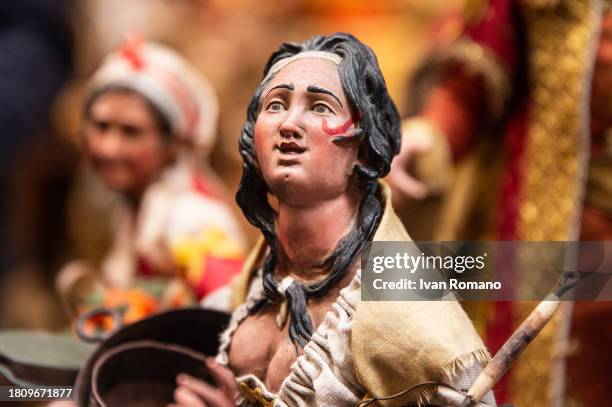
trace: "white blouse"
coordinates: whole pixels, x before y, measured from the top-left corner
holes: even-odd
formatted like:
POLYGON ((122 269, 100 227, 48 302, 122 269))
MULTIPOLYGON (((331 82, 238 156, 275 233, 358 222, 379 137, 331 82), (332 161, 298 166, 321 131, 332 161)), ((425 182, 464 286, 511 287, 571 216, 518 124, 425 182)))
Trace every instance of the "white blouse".
MULTIPOLYGON (((319 326, 309 342, 304 348, 304 352, 292 365, 290 374, 283 382, 278 394, 271 393, 262 381, 253 375, 247 375, 236 378, 240 387, 247 387, 259 394, 266 404, 254 403, 245 398, 238 400, 237 405, 244 407, 263 405, 279 407, 315 407, 331 406, 340 407, 357 406, 366 394, 366 390, 359 382, 356 376, 352 357, 351 338, 354 316, 357 305, 361 299, 361 273, 359 269, 349 285, 342 289, 331 310, 327 312, 323 321, 319 326)), ((227 366, 229 362, 228 352, 233 335, 242 321, 249 315, 249 311, 264 295, 260 270, 252 282, 246 302, 239 306, 232 315, 230 324, 222 335, 217 361, 227 366)), ((483 366, 475 365, 470 368, 458 373, 457 379, 447 384, 453 388, 466 389, 476 378, 483 366)), ((487 404, 494 406, 495 401, 490 391, 485 400, 487 404)))

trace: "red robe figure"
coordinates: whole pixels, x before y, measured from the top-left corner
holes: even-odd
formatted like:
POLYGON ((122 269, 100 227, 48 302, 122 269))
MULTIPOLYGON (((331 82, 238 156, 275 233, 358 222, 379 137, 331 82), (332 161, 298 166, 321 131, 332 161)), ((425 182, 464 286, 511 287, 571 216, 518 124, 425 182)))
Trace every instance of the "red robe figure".
MULTIPOLYGON (((451 19, 444 27, 453 29, 459 20, 465 29, 447 44, 438 44, 412 81, 411 117, 403 123, 403 147, 389 178, 396 198, 400 195, 421 198, 432 192, 441 191, 453 184, 451 202, 442 213, 437 238, 441 240, 488 238, 498 240, 610 240, 612 235, 612 140, 610 133, 612 122, 612 16, 607 3, 596 1, 493 0, 486 2, 468 1, 465 15, 451 19), (453 166, 474 154, 478 157, 475 165, 453 166), (493 208, 487 215, 482 208, 493 208), (484 225, 478 231, 473 225, 484 225)), ((565 360, 567 364, 569 394, 587 405, 609 404, 610 373, 612 353, 607 349, 612 337, 609 321, 612 316, 612 309, 607 303, 567 303, 553 322, 530 347, 510 374, 497 388, 498 402, 512 401, 518 405, 554 405, 564 398, 565 360), (571 320, 571 339, 561 333, 571 320)), ((497 303, 487 308, 485 320, 488 345, 493 353, 504 343, 523 313, 519 304, 497 303)))

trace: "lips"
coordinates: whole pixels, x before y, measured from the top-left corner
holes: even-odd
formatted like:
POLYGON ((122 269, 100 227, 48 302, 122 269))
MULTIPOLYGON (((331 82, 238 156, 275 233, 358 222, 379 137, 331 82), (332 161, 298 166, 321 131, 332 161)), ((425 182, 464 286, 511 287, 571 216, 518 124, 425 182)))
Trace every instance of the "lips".
POLYGON ((276 149, 280 151, 281 154, 286 155, 298 155, 304 153, 306 150, 306 148, 302 146, 295 142, 281 142, 280 144, 276 146, 276 149))

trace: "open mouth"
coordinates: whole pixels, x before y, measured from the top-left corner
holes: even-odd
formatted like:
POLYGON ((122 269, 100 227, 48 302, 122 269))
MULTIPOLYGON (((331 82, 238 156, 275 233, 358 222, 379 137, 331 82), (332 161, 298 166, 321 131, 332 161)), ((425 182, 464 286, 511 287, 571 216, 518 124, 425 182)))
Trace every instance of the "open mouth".
POLYGON ((280 144, 276 146, 276 149, 278 149, 282 155, 297 155, 301 154, 306 151, 306 148, 299 145, 298 143, 294 142, 281 142, 280 144))

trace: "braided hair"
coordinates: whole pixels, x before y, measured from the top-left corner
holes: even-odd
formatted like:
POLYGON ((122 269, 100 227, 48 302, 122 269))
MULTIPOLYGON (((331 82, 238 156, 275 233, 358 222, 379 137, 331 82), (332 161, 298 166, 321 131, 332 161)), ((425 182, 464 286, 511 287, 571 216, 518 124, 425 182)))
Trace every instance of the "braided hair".
MULTIPOLYGON (((313 333, 313 326, 307 312, 308 299, 323 297, 341 281, 366 243, 371 240, 382 216, 383 208, 377 196, 378 188, 377 179, 383 177, 389 172, 392 159, 399 151, 401 138, 398 111, 388 92, 376 58, 372 50, 350 34, 337 33, 329 36, 316 36, 301 44, 284 43, 271 56, 264 69, 264 80, 256 90, 248 105, 247 118, 240 137, 239 148, 243 161, 243 172, 236 198, 238 204, 249 222, 260 229, 270 249, 263 263, 263 274, 264 298, 251 309, 252 314, 258 313, 267 306, 284 299, 279 290, 280 283, 274 275, 277 259, 277 237, 275 229, 275 213, 268 200, 269 189, 264 180, 258 164, 254 144, 254 127, 261 108, 260 97, 271 77, 267 77, 270 68, 278 61, 306 51, 326 51, 339 55, 342 59, 338 67, 341 84, 350 105, 359 120, 359 135, 363 141, 359 153, 362 162, 354 167, 362 197, 354 228, 341 239, 329 257, 324 260, 323 267, 328 273, 326 278, 313 284, 294 282, 283 288, 290 314, 289 336, 293 343, 302 347, 309 341, 313 333)), ((346 141, 341 136, 332 141, 340 143, 346 141)))

